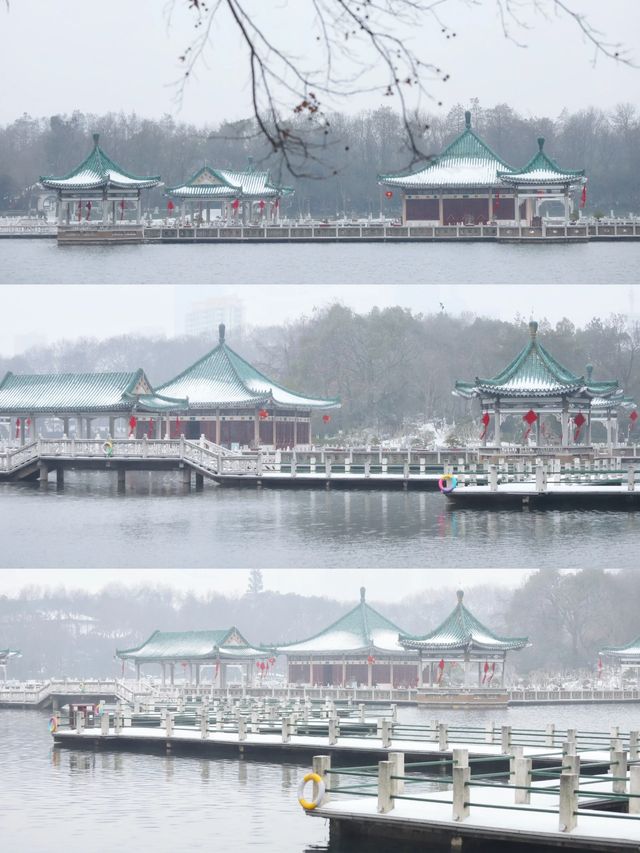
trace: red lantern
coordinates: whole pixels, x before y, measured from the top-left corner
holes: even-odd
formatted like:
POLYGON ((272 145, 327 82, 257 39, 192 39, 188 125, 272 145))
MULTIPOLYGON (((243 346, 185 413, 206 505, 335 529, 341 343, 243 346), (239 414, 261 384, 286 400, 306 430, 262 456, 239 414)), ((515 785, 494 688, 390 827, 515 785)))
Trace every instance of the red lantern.
POLYGON ((276 659, 275 657, 271 657, 269 660, 269 662, 271 665, 271 666, 275 665, 276 661, 276 659))
POLYGON ((576 429, 574 433, 574 442, 577 442, 579 438, 582 426, 586 423, 586 419, 583 414, 579 412, 574 419, 574 424, 576 425, 576 429))
POLYGON ((523 436, 523 442, 526 440, 531 432, 532 426, 538 419, 537 414, 533 410, 529 410, 524 416, 523 414, 523 419, 526 423, 527 427, 523 436))
POLYGON ((638 414, 637 410, 633 410, 630 414, 629 417, 634 425, 638 418, 638 414))
POLYGON ((375 657, 371 655, 369 655, 367 659, 368 664, 372 664, 375 663, 375 657))
POLYGON ((329 423, 331 419, 331 416, 327 414, 326 414, 322 416, 322 419, 325 424, 329 423))
POLYGON ((172 200, 170 198, 167 203, 167 209, 170 213, 171 212, 174 210, 175 206, 172 200))
POLYGON ((264 420, 268 418, 268 411, 264 409, 261 409, 258 414, 259 414, 259 419, 264 420))
POLYGON ((119 205, 121 212, 120 219, 122 220, 124 216, 124 213, 126 204, 124 199, 122 199, 119 204, 119 205))
POLYGON ((129 420, 130 434, 133 434, 137 425, 137 418, 133 415, 132 415, 129 420))
POLYGON ((188 665, 188 663, 183 661, 182 663, 181 661, 181 667, 182 665, 183 669, 186 669, 188 665))
POLYGON ((265 203, 264 200, 260 200, 258 204, 259 209, 261 213, 262 213, 265 207, 265 203))
POLYGON ((15 437, 19 439, 20 434, 20 430, 21 422, 20 418, 16 418, 16 433, 15 437))
POLYGON ((484 412, 481 417, 481 421, 483 425, 483 429, 480 436, 480 439, 484 439, 487 433, 489 422, 490 424, 490 416, 488 412, 484 412))
POLYGON ((393 196, 393 191, 389 190, 388 189, 385 193, 385 197, 390 200, 393 196))
POLYGON ((237 209, 238 211, 240 203, 238 198, 234 199, 231 205, 232 209, 237 212, 237 209))

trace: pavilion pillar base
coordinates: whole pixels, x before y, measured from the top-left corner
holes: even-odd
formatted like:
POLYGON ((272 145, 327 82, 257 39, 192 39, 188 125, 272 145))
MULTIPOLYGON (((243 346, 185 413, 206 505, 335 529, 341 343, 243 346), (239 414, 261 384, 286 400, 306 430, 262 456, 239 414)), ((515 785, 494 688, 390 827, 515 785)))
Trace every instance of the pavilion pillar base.
POLYGON ((188 492, 191 488, 191 469, 188 467, 184 467, 181 472, 183 489, 188 492))
POLYGON ((40 488, 47 488, 48 484, 48 478, 49 470, 47 464, 40 463, 39 468, 39 473, 38 477, 40 488))
POLYGON ((195 477, 195 485, 196 491, 201 491, 204 487, 204 476, 200 473, 196 472, 195 477))
POLYGON ((120 493, 124 493, 126 486, 126 470, 123 468, 119 468, 117 471, 117 491, 120 493))
POLYGON ((64 469, 61 465, 56 468, 56 485, 58 489, 62 489, 64 486, 64 469))

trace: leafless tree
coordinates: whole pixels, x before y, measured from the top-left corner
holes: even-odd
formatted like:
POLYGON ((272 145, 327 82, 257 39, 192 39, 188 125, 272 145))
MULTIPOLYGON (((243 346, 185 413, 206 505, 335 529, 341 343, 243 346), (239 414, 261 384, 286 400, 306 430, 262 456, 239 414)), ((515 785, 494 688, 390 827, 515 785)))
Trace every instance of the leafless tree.
POLYGON ((216 49, 222 28, 229 24, 240 36, 243 52, 242 60, 248 72, 254 122, 242 137, 261 136, 268 144, 269 153, 278 155, 286 169, 295 176, 323 177, 336 171, 329 166, 327 156, 330 146, 340 144, 331 134, 331 108, 364 93, 376 93, 395 102, 403 119, 409 166, 430 158, 421 138, 427 128, 420 118, 423 103, 438 103, 437 84, 450 80, 450 72, 430 60, 424 38, 415 38, 416 33, 432 32, 433 39, 453 40, 458 33, 446 22, 452 6, 487 7, 487 12, 493 11, 506 39, 525 48, 528 34, 538 18, 569 18, 592 50, 594 63, 601 56, 630 65, 630 59, 620 44, 610 42, 581 11, 579 0, 297 0, 278 4, 264 0, 168 0, 169 14, 188 10, 194 17, 195 36, 180 58, 185 70, 178 86, 180 98, 189 79, 205 61, 208 48, 216 49), (293 44, 288 26, 281 26, 285 16, 296 16, 298 33, 306 26, 306 38, 302 44, 293 44))

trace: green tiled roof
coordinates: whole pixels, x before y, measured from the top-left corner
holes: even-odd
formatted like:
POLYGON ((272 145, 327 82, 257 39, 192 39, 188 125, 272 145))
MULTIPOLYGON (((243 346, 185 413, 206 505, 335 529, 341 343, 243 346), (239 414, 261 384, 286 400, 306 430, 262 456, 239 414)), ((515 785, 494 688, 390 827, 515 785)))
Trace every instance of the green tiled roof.
POLYGON ((155 393, 142 369, 132 372, 35 374, 19 375, 8 372, 0 384, 0 413, 5 415, 16 414, 102 412, 129 412, 134 410, 151 411, 184 411, 188 405, 186 399, 173 399, 155 393))
POLYGON ((15 657, 21 657, 21 651, 16 649, 7 648, 5 649, 0 649, 0 663, 6 663, 10 658, 15 657))
POLYGON ((365 589, 361 587, 361 596, 358 605, 323 631, 303 641, 279 645, 277 649, 278 653, 289 655, 327 655, 344 653, 371 652, 402 654, 403 650, 397 639, 402 632, 400 628, 366 603, 365 596, 365 589))
POLYGON ((120 659, 129 659, 141 662, 165 661, 214 660, 218 658, 252 657, 263 656, 270 651, 269 649, 251 646, 234 626, 228 629, 178 632, 164 632, 157 630, 141 645, 133 648, 115 651, 120 659))
POLYGON ((78 166, 66 175, 58 177, 52 176, 41 176, 40 181, 44 187, 55 189, 75 189, 79 190, 94 189, 109 187, 126 190, 149 188, 157 186, 160 182, 160 176, 136 176, 126 171, 111 159, 99 146, 99 134, 93 134, 94 147, 85 160, 78 166))
POLYGON ((163 394, 188 398, 190 410, 194 411, 204 408, 227 407, 241 407, 274 405, 281 408, 325 409, 339 407, 339 400, 307 397, 287 389, 265 376, 226 345, 224 338, 224 325, 221 323, 219 345, 173 379, 155 389, 163 394))
POLYGON ((603 647, 598 654, 600 654, 622 659, 631 658, 637 658, 640 663, 640 637, 638 637, 625 645, 619 646, 603 647))
POLYGON ((531 160, 520 170, 511 170, 507 172, 498 172, 498 176, 506 183, 513 185, 581 184, 586 182, 584 170, 563 170, 544 151, 544 138, 539 136, 538 141, 539 149, 531 160))
POLYGON ((415 172, 382 175, 378 176, 379 183, 402 188, 408 191, 433 188, 460 187, 493 187, 503 184, 498 174, 511 171, 511 167, 494 152, 471 128, 471 114, 465 112, 465 130, 445 148, 439 156, 435 157, 423 168, 415 172))
POLYGON ((400 642, 406 649, 416 649, 438 653, 449 651, 478 651, 495 652, 522 649, 529 642, 527 637, 513 638, 501 637, 482 624, 463 604, 463 591, 457 591, 458 601, 456 607, 443 623, 433 631, 424 635, 401 635, 400 642))
POLYGON ((166 194, 184 198, 245 198, 252 199, 273 198, 293 194, 293 188, 286 186, 278 186, 272 182, 269 171, 259 171, 252 167, 246 170, 214 169, 205 165, 188 180, 184 184, 166 188, 166 194))
POLYGON ((540 397, 584 393, 590 397, 610 397, 623 394, 616 381, 595 382, 588 377, 578 377, 554 359, 540 343, 537 338, 537 323, 532 321, 529 325, 530 329, 530 340, 512 362, 492 379, 476 377, 474 382, 456 381, 454 394, 467 398, 489 394, 502 397, 540 397))

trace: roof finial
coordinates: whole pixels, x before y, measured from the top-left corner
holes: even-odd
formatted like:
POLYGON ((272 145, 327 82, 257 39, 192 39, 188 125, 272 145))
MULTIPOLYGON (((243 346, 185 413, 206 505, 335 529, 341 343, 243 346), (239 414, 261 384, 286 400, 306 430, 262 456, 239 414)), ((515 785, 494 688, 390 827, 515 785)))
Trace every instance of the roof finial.
POLYGON ((458 589, 456 593, 457 599, 459 604, 462 604, 463 599, 464 595, 464 591, 462 589, 458 589))
POLYGON ((95 146, 97 148, 99 144, 99 133, 95 133, 94 131, 93 136, 94 147, 95 146))
POLYGON ((465 116, 465 123, 466 129, 470 129, 471 127, 471 113, 468 109, 464 114, 465 116))
POLYGON ((220 322, 219 327, 219 343, 220 345, 224 344, 225 340, 225 324, 220 322))
POLYGON ((366 588, 363 585, 360 589, 360 601, 361 603, 365 603, 366 588))
POLYGON ((532 339, 535 339, 537 334, 538 328, 538 323, 533 320, 529 322, 529 326, 530 334, 532 339))
POLYGON ((545 138, 541 136, 537 138, 537 140, 539 147, 540 152, 542 152, 544 146, 545 138))
POLYGON ((592 377, 593 369, 594 369, 593 364, 590 363, 586 365, 586 372, 588 381, 590 381, 592 377))

